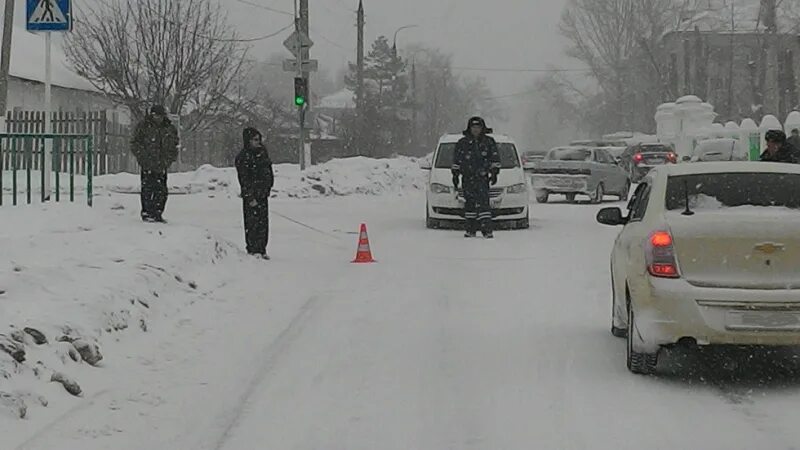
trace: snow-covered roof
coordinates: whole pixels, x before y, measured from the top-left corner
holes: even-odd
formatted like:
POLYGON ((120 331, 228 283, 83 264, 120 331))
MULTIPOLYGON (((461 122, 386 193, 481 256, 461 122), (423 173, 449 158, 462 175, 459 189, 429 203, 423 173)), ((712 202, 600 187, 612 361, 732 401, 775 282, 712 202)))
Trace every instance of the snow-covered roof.
POLYGON ((353 91, 345 88, 335 93, 322 98, 319 102, 318 108, 335 109, 356 109, 355 95, 353 91))
MULTIPOLYGON (((456 143, 465 136, 460 133, 458 134, 448 134, 444 135, 440 138, 439 143, 456 143)), ((515 144, 514 140, 509 137, 505 135, 499 134, 489 134, 496 142, 501 143, 506 143, 515 144)))
MULTIPOLYGON (((11 58, 9 71, 11 76, 23 79, 44 83, 45 79, 45 39, 43 34, 35 34, 28 32, 21 20, 15 20, 13 29, 11 58)), ((88 80, 80 76, 69 68, 66 55, 63 50, 56 32, 52 41, 52 85, 62 87, 97 92, 88 80)), ((24 19, 24 14, 17 14, 15 19, 20 18, 24 19)), ((2 32, 2 23, 0 23, 0 32, 2 32)))

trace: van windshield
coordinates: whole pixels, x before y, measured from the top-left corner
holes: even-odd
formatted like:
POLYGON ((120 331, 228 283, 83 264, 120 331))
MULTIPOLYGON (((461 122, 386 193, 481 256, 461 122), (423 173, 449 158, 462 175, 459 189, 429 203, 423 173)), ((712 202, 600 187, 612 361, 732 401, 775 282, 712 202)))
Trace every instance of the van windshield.
MULTIPOLYGON (((514 144, 508 143, 498 143, 498 149, 500 157, 502 169, 510 169, 520 167, 519 158, 514 144)), ((436 157, 435 168, 440 169, 449 169, 452 167, 454 154, 456 143, 445 143, 440 145, 436 157)))

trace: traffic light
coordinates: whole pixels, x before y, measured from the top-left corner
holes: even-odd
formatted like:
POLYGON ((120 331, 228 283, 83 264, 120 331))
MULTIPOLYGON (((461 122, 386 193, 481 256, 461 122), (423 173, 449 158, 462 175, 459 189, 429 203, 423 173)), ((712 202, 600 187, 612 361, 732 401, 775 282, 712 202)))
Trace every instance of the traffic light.
POLYGON ((302 77, 296 77, 294 81, 295 85, 295 99, 294 101, 296 106, 300 107, 304 106, 307 102, 308 90, 308 84, 306 79, 302 77))

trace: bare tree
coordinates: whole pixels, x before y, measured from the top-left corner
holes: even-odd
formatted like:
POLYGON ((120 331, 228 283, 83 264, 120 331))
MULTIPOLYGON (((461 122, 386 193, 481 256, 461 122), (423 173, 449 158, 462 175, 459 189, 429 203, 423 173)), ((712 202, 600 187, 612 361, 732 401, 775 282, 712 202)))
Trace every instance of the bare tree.
POLYGON ((631 89, 631 78, 638 78, 642 73, 632 74, 632 68, 640 69, 645 64, 648 68, 644 75, 653 75, 652 87, 646 95, 663 97, 666 84, 662 81, 665 76, 654 52, 663 33, 676 23, 680 4, 667 0, 570 0, 563 13, 560 24, 560 32, 571 42, 567 53, 587 65, 603 92, 606 100, 615 104, 610 112, 616 114, 618 127, 629 126, 637 114, 626 106, 631 89))
POLYGON ((133 117, 141 119, 150 103, 164 104, 170 112, 188 116, 183 128, 192 129, 200 127, 223 108, 229 108, 231 99, 227 97, 242 75, 246 50, 229 26, 223 9, 207 0, 109 0, 88 11, 85 19, 78 20, 65 48, 69 60, 79 74, 88 79, 97 89, 118 99, 132 110, 133 117))

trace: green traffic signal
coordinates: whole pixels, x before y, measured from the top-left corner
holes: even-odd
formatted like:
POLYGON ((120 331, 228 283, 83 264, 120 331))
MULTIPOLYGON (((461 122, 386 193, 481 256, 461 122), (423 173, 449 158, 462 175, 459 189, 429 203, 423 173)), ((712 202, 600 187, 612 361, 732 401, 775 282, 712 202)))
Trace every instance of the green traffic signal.
POLYGON ((301 107, 305 106, 308 93, 308 84, 307 80, 301 77, 296 77, 294 81, 295 92, 294 101, 296 106, 301 107))

